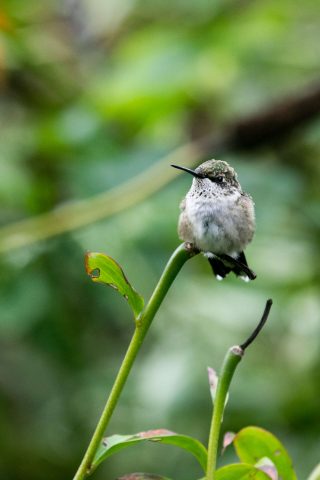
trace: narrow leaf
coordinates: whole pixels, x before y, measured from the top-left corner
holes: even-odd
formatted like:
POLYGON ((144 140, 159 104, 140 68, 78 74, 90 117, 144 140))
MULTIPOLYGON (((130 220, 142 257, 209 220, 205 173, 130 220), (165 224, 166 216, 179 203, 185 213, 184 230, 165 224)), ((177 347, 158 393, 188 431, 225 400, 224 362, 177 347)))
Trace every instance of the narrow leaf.
POLYGON ((270 478, 267 474, 253 466, 249 464, 242 463, 240 464, 232 464, 221 468, 217 470, 216 475, 216 480, 270 480, 270 478))
POLYGON ((205 471, 207 459, 207 452, 203 444, 196 439, 185 435, 181 435, 165 429, 158 429, 139 433, 132 435, 115 435, 105 438, 99 448, 93 461, 93 468, 96 468, 102 461, 121 450, 125 448, 142 442, 149 441, 158 442, 160 443, 174 445, 186 450, 196 458, 203 469, 205 471))
POLYGON ((264 457, 258 461, 255 465, 256 467, 264 472, 269 476, 271 480, 278 480, 278 473, 276 468, 274 464, 269 458, 265 457, 264 457))
MULTIPOLYGON (((216 372, 213 368, 209 367, 207 367, 208 377, 210 392, 213 404, 214 404, 215 399, 218 386, 219 378, 216 372)), ((225 406, 227 405, 229 398, 229 393, 227 393, 225 401, 225 406)), ((222 422, 223 420, 223 416, 221 420, 222 422)))
POLYGON ((147 473, 142 473, 138 472, 140 473, 135 473, 127 474, 123 476, 118 478, 117 480, 171 480, 166 477, 161 476, 159 475, 147 473))
POLYGON ((318 464, 315 468, 310 475, 307 480, 320 480, 320 464, 318 464))
POLYGON ((226 432, 223 438, 222 455, 226 449, 233 441, 235 437, 236 436, 234 432, 226 432))
POLYGON ((237 434, 234 440, 235 449, 240 460, 247 463, 254 465, 261 459, 264 457, 268 457, 276 467, 279 477, 288 480, 296 480, 296 475, 293 469, 292 462, 287 452, 279 440, 269 432, 263 429, 256 427, 246 427, 237 434))
POLYGON ((214 403, 215 397, 218 384, 218 376, 216 372, 213 368, 207 366, 209 384, 210 392, 212 400, 213 404, 214 403))
POLYGON ((119 291, 120 294, 127 300, 133 311, 136 320, 143 308, 144 304, 143 297, 132 287, 119 264, 113 259, 105 254, 92 252, 88 252, 85 257, 85 265, 87 274, 89 275, 94 282, 105 284, 119 291))

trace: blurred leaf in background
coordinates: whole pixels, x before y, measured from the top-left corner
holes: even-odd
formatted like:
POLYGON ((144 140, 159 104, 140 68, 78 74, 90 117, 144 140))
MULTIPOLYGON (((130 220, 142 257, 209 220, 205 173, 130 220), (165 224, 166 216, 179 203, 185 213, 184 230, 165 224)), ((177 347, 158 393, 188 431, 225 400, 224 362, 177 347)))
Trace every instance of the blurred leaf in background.
MULTIPOLYGON (((146 171, 175 148, 203 137, 214 137, 230 123, 258 112, 289 95, 310 89, 319 80, 318 1, 308 0, 298 4, 287 0, 239 1, 126 0, 102 2, 97 0, 35 1, 7 0, 0 5, 0 234, 9 225, 67 205, 76 200, 88 200, 146 171)), ((206 385, 206 365, 219 369, 226 346, 245 339, 266 297, 273 297, 275 306, 269 325, 238 371, 230 397, 225 429, 236 431, 252 423, 278 434, 294 460, 298 478, 305 478, 319 460, 320 433, 319 264, 319 152, 320 119, 315 117, 289 135, 252 149, 213 149, 208 156, 228 160, 237 170, 244 189, 252 194, 256 204, 257 234, 247 253, 258 279, 248 286, 231 277, 221 284, 214 281, 206 263, 199 257, 189 262, 171 289, 130 378, 107 434, 132 432, 163 427, 195 436, 206 443, 211 404, 206 385)), ((169 183, 157 174, 144 182, 159 180, 162 189, 133 206, 92 224, 66 232, 68 219, 60 220, 64 234, 18 249, 8 249, 1 256, 0 295, 1 314, 0 323, 0 476, 9 480, 71 478, 84 451, 131 336, 128 308, 113 292, 91 284, 83 268, 84 251, 104 251, 118 260, 139 292, 147 299, 177 241, 178 204, 190 185, 190 179, 176 173, 176 181, 169 183)), ((123 452, 95 473, 97 479, 118 477, 130 471, 153 471, 170 478, 198 478, 201 474, 195 460, 163 444, 156 451, 146 444, 137 452, 123 452)), ((227 451, 220 464, 236 460, 227 451)))

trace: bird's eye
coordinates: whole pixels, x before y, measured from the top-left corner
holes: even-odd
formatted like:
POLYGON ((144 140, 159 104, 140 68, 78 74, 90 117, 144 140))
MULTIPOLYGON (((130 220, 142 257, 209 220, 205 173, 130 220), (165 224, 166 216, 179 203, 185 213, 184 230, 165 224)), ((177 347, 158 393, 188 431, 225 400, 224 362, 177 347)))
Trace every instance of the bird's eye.
POLYGON ((215 177, 214 176, 213 181, 216 183, 221 184, 223 182, 224 178, 224 177, 220 175, 215 177))

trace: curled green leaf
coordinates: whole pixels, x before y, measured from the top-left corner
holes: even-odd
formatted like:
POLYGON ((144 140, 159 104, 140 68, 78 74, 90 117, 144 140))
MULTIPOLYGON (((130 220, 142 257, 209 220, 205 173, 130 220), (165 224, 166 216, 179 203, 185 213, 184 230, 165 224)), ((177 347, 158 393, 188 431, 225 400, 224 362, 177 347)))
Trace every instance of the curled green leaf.
POLYGON ((164 429, 157 429, 138 433, 133 435, 115 435, 105 438, 99 448, 93 461, 92 467, 95 468, 103 461, 107 458, 121 450, 130 446, 132 446, 142 442, 149 441, 166 444, 174 445, 186 450, 196 458, 203 469, 205 470, 207 459, 207 451, 201 442, 189 436, 183 435, 164 429))
POLYGON ((135 319, 137 319, 143 308, 144 304, 144 298, 132 287, 119 264, 113 259, 105 254, 92 252, 88 252, 85 257, 85 266, 87 274, 89 275, 94 282, 105 284, 117 290, 128 302, 133 311, 135 319))
POLYGON ((296 480, 297 478, 293 468, 291 459, 281 442, 271 433, 261 428, 255 427, 246 427, 237 434, 234 440, 235 449, 240 460, 249 464, 254 465, 262 458, 267 457, 275 466, 278 473, 279 477, 288 480, 296 480))

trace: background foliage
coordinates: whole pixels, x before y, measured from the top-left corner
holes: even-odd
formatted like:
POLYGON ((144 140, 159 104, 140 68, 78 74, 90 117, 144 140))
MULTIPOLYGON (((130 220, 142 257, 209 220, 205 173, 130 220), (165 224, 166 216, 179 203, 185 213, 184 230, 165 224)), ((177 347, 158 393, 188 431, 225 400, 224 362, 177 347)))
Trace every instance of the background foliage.
MULTIPOLYGON (((26 1, 8 0, 0 6, 0 176, 1 222, 2 226, 46 212, 77 199, 88 199, 137 175, 176 147, 202 135, 212 135, 229 121, 256 112, 287 94, 309 86, 319 73, 320 44, 317 33, 317 1, 298 2, 269 0, 253 1, 112 0, 26 1)), ((210 405, 206 374, 207 363, 218 369, 227 347, 244 339, 260 315, 266 298, 274 298, 274 307, 268 326, 240 367, 233 385, 224 427, 235 431, 248 424, 256 424, 275 432, 287 447, 302 479, 319 460, 320 388, 319 309, 319 147, 320 119, 306 124, 284 140, 250 151, 229 150, 221 156, 237 169, 243 187, 255 197, 258 233, 246 254, 259 278, 248 286, 231 277, 221 284, 215 281, 205 260, 197 256, 185 267, 160 310, 107 433, 131 433, 151 428, 163 427, 207 439, 210 405)), ((120 262, 138 291, 149 295, 177 241, 176 226, 179 202, 190 185, 190 178, 176 172, 176 180, 150 196, 146 190, 144 201, 102 221, 56 237, 11 251, 16 238, 12 237, 1 257, 0 380, 0 476, 8 480, 72 478, 84 450, 126 347, 133 325, 128 306, 112 291, 91 283, 84 273, 83 258, 85 250, 104 251, 120 262)), ((178 450, 147 444, 117 456, 97 472, 95 478, 114 478, 129 471, 155 471, 174 478, 195 478, 200 473, 194 460, 178 450)), ((231 459, 232 453, 226 453, 221 464, 231 459)))

